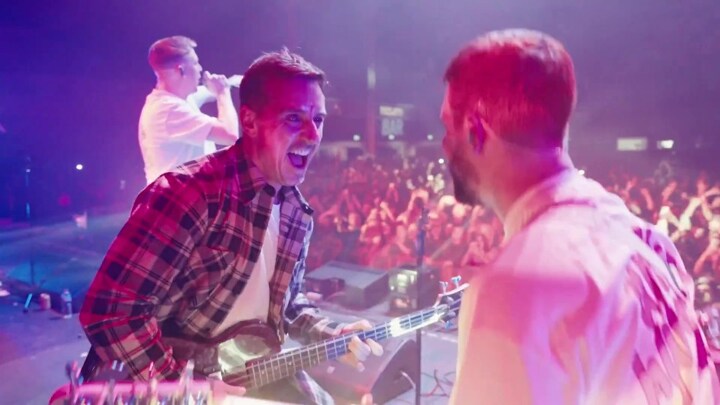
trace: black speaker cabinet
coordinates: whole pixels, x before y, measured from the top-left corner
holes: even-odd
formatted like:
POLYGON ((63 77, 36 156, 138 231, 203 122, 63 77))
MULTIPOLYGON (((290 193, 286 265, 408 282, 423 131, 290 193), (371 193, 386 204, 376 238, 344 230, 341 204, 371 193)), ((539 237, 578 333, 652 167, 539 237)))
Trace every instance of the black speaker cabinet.
POLYGON ((310 370, 310 375, 325 389, 332 395, 337 404, 358 404, 364 394, 371 393, 375 404, 383 404, 413 388, 413 384, 417 385, 420 377, 417 373, 418 363, 416 341, 409 339, 393 339, 384 344, 384 352, 382 356, 371 356, 364 362, 365 370, 361 372, 339 361, 326 362, 310 370), (327 372, 329 365, 335 368, 331 374, 327 372))
POLYGON ((356 309, 365 309, 376 305, 384 300, 388 294, 388 271, 380 270, 349 263, 332 261, 305 275, 305 286, 307 290, 325 295, 328 291, 335 292, 334 289, 340 289, 337 302, 346 307, 356 309))

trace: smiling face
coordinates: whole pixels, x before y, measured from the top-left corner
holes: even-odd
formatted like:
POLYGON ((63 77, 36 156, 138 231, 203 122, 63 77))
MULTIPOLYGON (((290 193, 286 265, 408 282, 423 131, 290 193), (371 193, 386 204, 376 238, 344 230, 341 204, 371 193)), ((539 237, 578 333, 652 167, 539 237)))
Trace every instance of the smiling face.
POLYGON ((280 186, 294 186, 303 182, 309 163, 317 152, 322 138, 324 121, 326 116, 325 97, 318 81, 306 78, 276 78, 265 83, 267 94, 271 95, 266 103, 256 112, 245 106, 240 110, 243 127, 243 134, 250 146, 251 159, 264 175, 268 183, 276 188, 280 186))

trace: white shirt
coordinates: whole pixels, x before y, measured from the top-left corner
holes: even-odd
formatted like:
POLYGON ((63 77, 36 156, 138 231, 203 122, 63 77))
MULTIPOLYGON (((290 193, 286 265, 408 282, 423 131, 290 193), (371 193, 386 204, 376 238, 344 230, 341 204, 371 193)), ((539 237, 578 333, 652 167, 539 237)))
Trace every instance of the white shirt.
POLYGON ((145 172, 147 183, 151 183, 162 174, 186 162, 215 151, 215 144, 207 140, 213 125, 219 123, 218 119, 202 113, 197 105, 164 90, 154 89, 147 97, 140 116, 139 125, 139 143, 145 166, 145 172))
POLYGON ((555 176, 530 189, 511 207, 505 222, 506 242, 496 260, 477 271, 464 295, 460 312, 459 348, 456 379, 450 404, 713 404, 720 399, 714 365, 709 360, 693 307, 692 281, 686 272, 677 251, 668 238, 629 212, 620 199, 573 170, 555 176))
POLYGON ((235 301, 231 309, 224 320, 212 334, 218 335, 230 327, 244 320, 257 319, 263 321, 267 321, 270 297, 269 284, 275 270, 280 221, 280 204, 273 204, 272 209, 260 254, 246 285, 241 293, 235 301))

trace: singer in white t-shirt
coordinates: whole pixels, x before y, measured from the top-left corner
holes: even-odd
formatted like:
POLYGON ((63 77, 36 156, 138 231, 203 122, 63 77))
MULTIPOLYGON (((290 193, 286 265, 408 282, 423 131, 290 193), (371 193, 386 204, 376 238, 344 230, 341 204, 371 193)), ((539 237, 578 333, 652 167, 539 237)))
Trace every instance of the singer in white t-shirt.
POLYGON ((138 138, 144 162, 145 175, 148 184, 164 173, 184 163, 215 151, 215 145, 231 145, 239 138, 239 129, 237 113, 231 99, 230 86, 238 87, 242 77, 238 75, 227 78, 223 75, 216 75, 204 72, 194 49, 197 44, 192 40, 181 35, 161 39, 152 44, 149 50, 148 60, 157 78, 157 85, 147 97, 140 116, 138 138), (213 117, 201 112, 199 107, 212 100, 217 102, 218 117, 213 117), (199 85, 202 76, 204 86, 199 85))

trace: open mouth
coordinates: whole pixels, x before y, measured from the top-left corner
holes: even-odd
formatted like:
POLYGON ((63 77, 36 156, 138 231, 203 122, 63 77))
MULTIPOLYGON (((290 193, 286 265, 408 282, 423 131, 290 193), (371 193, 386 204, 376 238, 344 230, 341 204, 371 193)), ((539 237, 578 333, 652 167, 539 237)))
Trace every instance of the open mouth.
POLYGON ((308 155, 306 154, 292 153, 292 152, 287 154, 289 160, 292 166, 298 169, 302 169, 306 168, 308 161, 308 155))

